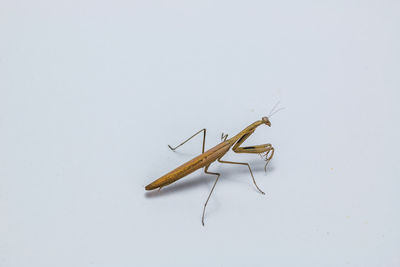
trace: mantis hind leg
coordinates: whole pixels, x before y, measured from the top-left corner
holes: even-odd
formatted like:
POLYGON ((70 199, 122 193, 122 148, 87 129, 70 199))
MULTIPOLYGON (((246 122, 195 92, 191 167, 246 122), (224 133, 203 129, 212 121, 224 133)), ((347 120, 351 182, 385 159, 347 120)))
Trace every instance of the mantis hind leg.
POLYGON ((258 186, 253 175, 250 165, 248 163, 238 162, 226 161, 219 159, 218 158, 218 162, 222 163, 233 164, 241 165, 245 165, 247 166, 249 170, 254 184, 257 189, 260 193, 265 194, 258 186))
POLYGON ((198 134, 202 132, 203 130, 203 138, 202 149, 202 153, 204 153, 205 146, 206 130, 205 128, 204 128, 193 135, 177 146, 175 147, 174 148, 169 145, 168 146, 171 150, 175 151, 176 149, 184 144, 194 137, 198 134))
POLYGON ((217 177, 208 196, 203 208, 202 219, 202 224, 204 227, 204 220, 206 207, 210 198, 217 183, 220 176, 220 173, 208 172, 208 169, 210 165, 207 165, 205 168, 204 172, 207 174, 217 175, 217 177))

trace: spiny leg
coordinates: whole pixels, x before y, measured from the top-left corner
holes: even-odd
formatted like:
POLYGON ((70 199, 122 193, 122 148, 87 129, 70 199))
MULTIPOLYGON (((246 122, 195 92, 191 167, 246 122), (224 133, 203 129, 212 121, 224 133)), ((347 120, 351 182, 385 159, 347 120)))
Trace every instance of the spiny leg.
POLYGON ((265 166, 264 167, 265 172, 267 171, 267 167, 274 154, 274 149, 271 144, 265 144, 263 145, 249 146, 243 147, 239 147, 234 150, 235 153, 256 153, 260 155, 266 162, 265 166))
POLYGON ((228 161, 224 161, 220 159, 218 159, 218 162, 223 163, 231 164, 246 165, 249 169, 253 182, 256 187, 260 193, 265 194, 258 186, 256 182, 251 169, 249 164, 248 163, 236 162, 228 161))
POLYGON ((267 168, 268 164, 272 158, 274 154, 274 149, 272 146, 268 151, 264 152, 266 153, 264 154, 266 163, 264 167, 265 173, 267 170, 267 168), (270 153, 271 151, 271 155, 270 153))
POLYGON ((266 162, 265 166, 264 167, 265 172, 267 171, 267 167, 274 154, 274 149, 271 144, 265 144, 261 145, 251 146, 243 147, 239 147, 234 150, 234 152, 239 153, 256 153, 260 155, 266 162))
POLYGON ((203 208, 202 219, 202 224, 204 227, 204 219, 206 207, 210 198, 217 183, 220 176, 220 173, 207 172, 210 165, 207 165, 205 168, 204 172, 207 174, 210 174, 217 175, 217 177, 208 196, 203 208))
POLYGON ((203 131, 203 133, 204 131, 203 136, 202 153, 204 153, 205 143, 206 134, 206 130, 205 128, 201 130, 196 133, 180 144, 174 148, 172 148, 169 144, 168 146, 171 150, 175 151, 177 148, 181 146, 194 137, 198 134, 203 131))
POLYGON ((264 144, 262 145, 248 146, 244 147, 240 147, 238 146, 233 148, 233 151, 236 153, 255 153, 259 154, 263 159, 264 156, 266 163, 264 167, 265 173, 267 168, 267 167, 274 154, 274 149, 271 144, 264 144))
POLYGON ((261 144, 263 145, 258 145, 242 147, 238 147, 233 150, 236 153, 249 153, 254 154, 269 153, 270 150, 273 149, 272 145, 270 144, 261 144))

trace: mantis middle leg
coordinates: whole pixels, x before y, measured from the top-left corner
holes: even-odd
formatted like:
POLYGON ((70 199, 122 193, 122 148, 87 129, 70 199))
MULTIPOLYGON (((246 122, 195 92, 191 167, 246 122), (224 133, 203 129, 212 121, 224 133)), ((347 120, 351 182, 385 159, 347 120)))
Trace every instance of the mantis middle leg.
POLYGON ((218 162, 223 163, 231 164, 246 165, 248 168, 250 172, 253 182, 255 186, 258 190, 260 193, 265 194, 258 186, 253 175, 250 165, 248 163, 238 162, 226 161, 219 159, 218 158, 218 162))

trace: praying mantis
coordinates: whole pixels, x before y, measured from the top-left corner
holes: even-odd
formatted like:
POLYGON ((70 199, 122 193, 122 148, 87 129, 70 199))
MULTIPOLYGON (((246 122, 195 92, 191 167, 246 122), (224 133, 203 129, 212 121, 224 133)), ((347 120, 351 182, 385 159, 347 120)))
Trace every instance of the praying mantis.
MULTIPOLYGON (((235 164, 247 166, 255 186, 260 193, 264 195, 265 194, 258 186, 253 175, 250 165, 248 163, 228 161, 222 160, 222 158, 231 148, 236 153, 243 153, 260 154, 266 162, 264 169, 266 170, 268 164, 274 154, 274 147, 270 144, 265 144, 241 147, 241 145, 247 138, 253 134, 257 127, 264 125, 271 127, 271 123, 269 119, 273 114, 280 110, 280 108, 273 113, 271 109, 269 117, 263 117, 259 120, 251 124, 236 135, 228 139, 228 135, 221 134, 221 143, 206 151, 204 151, 205 147, 206 129, 202 129, 174 148, 168 145, 169 148, 174 151, 181 146, 197 135, 203 132, 202 153, 196 157, 175 169, 149 184, 144 188, 147 190, 159 189, 172 183, 203 167, 205 173, 217 176, 205 203, 203 208, 202 219, 202 224, 204 227, 204 220, 206 208, 209 200, 220 177, 220 173, 210 172, 208 170, 211 164, 216 161, 227 164, 235 164)), ((276 106, 273 109, 274 110, 276 106)))

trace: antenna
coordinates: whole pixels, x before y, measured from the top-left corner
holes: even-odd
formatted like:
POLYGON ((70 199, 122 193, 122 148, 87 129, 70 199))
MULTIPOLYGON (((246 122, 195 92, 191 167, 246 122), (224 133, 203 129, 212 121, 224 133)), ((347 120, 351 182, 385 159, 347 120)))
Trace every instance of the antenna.
POLYGON ((271 116, 277 106, 279 105, 280 101, 277 101, 277 102, 273 107, 270 112, 268 116, 269 118, 271 116))
POLYGON ((279 105, 280 101, 278 101, 273 107, 268 116, 266 117, 270 118, 271 117, 278 112, 286 108, 284 107, 282 107, 277 109, 275 108, 279 105))

